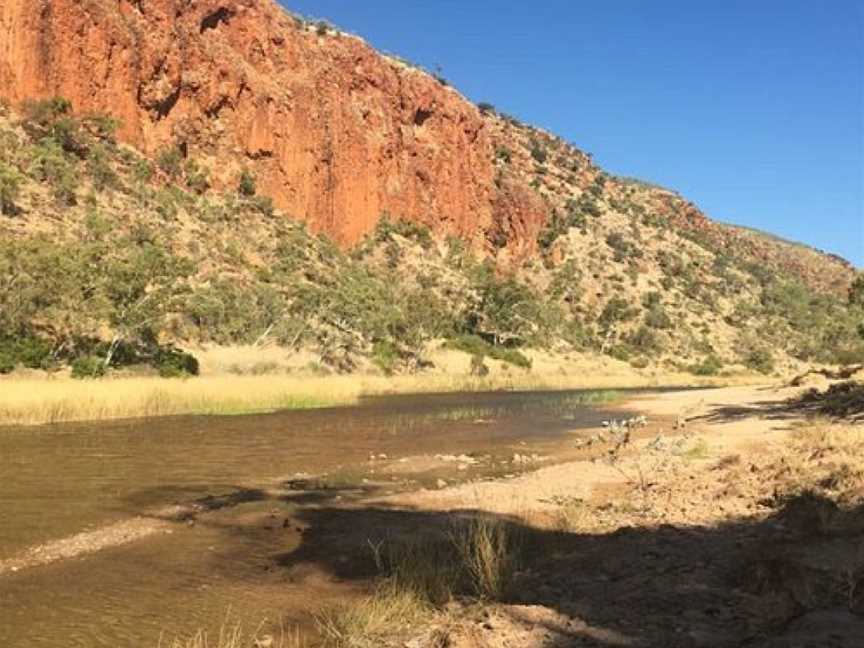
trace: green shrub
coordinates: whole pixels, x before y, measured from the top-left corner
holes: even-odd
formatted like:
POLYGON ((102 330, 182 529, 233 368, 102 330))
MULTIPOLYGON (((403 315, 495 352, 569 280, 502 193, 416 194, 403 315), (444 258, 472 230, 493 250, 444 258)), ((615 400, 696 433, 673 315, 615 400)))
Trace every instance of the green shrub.
POLYGON ((536 140, 532 140, 530 144, 530 153, 533 159, 540 164, 545 164, 548 158, 548 154, 545 148, 541 143, 536 140))
POLYGON ((426 225, 403 219, 391 220, 387 214, 383 214, 379 220, 374 231, 374 240, 378 243, 385 243, 392 240, 393 235, 397 235, 415 242, 419 244, 425 249, 430 249, 433 244, 432 234, 426 225))
POLYGON ((110 157, 104 145, 98 144, 90 149, 87 160, 88 171, 96 191, 103 191, 110 188, 116 187, 119 183, 119 179, 110 162, 110 157))
POLYGON ((850 286, 848 297, 848 302, 850 306, 864 308, 864 273, 860 273, 855 279, 850 286))
POLYGON ((373 344, 372 357, 372 362, 376 365, 387 375, 391 375, 397 367, 400 360, 400 354, 395 344, 390 341, 380 341, 373 344))
POLYGON ((196 358, 190 354, 174 348, 168 348, 159 350, 154 359, 154 365, 161 377, 166 378, 174 378, 192 376, 197 376, 199 373, 199 364, 196 358))
POLYGON ((103 359, 93 356, 87 356, 74 359, 71 364, 71 377, 78 379, 98 378, 105 375, 105 365, 103 359))
POLYGON ((744 359, 744 364, 750 369, 765 374, 771 373, 774 369, 774 358, 772 354, 768 349, 762 348, 754 348, 748 352, 744 359))
POLYGON ((76 193, 79 181, 76 165, 67 157, 63 149, 54 139, 49 138, 43 140, 31 150, 31 162, 29 172, 38 180, 51 186, 55 199, 58 204, 69 206, 76 204, 77 200, 76 193))
POLYGON ((496 114, 496 109, 494 105, 488 102, 481 102, 478 104, 478 108, 482 114, 496 114))
POLYGON ((477 335, 465 334, 449 338, 445 344, 445 348, 463 351, 481 359, 487 357, 527 369, 531 368, 531 361, 526 356, 516 349, 493 346, 477 335))
POLYGON ((701 361, 688 367, 688 370, 695 375, 700 376, 713 376, 718 374, 723 367, 723 362, 714 354, 707 356, 701 361))
POLYGON ((657 354, 663 350, 662 342, 659 336, 647 326, 643 325, 628 337, 628 343, 635 349, 644 354, 657 354))
POLYGON ((665 311, 662 306, 656 305, 646 312, 645 319, 646 325, 652 328, 663 329, 668 329, 672 327, 672 323, 671 319, 665 311))
POLYGON ((244 168, 241 172, 238 183, 238 193, 243 196, 248 197, 254 196, 257 191, 257 183, 254 175, 249 170, 244 168))
POLYGON ((630 306, 630 302, 624 298, 614 297, 607 302, 597 322, 604 328, 608 328, 616 323, 626 321, 631 319, 637 315, 637 310, 630 306))
POLYGON ((180 149, 176 146, 171 146, 161 149, 157 154, 157 165, 169 178, 174 179, 178 178, 181 174, 182 170, 183 155, 180 149))
POLYGON ((184 169, 185 173, 186 181, 187 186, 193 191, 198 194, 204 194, 210 187, 210 183, 209 172, 207 168, 202 166, 194 160, 189 160, 186 164, 184 169))
POLYGON ((5 351, 0 350, 0 374, 7 374, 13 372, 17 364, 17 363, 13 355, 5 351))
POLYGON ((0 214, 8 215, 12 215, 17 212, 16 202, 19 196, 22 177, 20 173, 13 167, 3 162, 0 162, 0 214))

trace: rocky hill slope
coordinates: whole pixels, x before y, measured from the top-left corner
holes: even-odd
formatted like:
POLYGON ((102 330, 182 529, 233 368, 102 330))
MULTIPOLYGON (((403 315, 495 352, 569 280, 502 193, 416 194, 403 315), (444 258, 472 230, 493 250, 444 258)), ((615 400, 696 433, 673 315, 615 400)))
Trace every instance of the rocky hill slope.
POLYGON ((858 306, 847 303, 856 270, 840 258, 711 220, 677 193, 639 181, 608 175, 578 148, 484 105, 475 106, 435 75, 376 52, 357 37, 291 15, 270 0, 103 0, 7 1, 0 9, 0 184, 0 265, 0 331, 9 367, 32 351, 31 365, 101 356, 112 364, 131 359, 172 343, 246 343, 273 340, 290 347, 313 347, 325 364, 348 370, 366 355, 388 370, 423 367, 423 349, 436 338, 480 356, 504 357, 525 365, 518 349, 528 346, 607 353, 640 365, 661 361, 708 373, 732 362, 770 371, 773 361, 836 361, 860 355, 858 306))

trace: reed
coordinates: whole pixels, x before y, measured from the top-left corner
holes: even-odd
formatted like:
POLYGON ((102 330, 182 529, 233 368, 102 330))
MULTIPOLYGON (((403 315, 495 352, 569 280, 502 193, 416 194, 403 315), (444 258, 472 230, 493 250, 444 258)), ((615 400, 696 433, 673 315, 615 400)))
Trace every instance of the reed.
POLYGON ((121 377, 82 381, 64 377, 9 377, 0 379, 0 425, 28 425, 176 415, 235 415, 283 410, 320 408, 350 404, 367 395, 469 391, 645 387, 688 383, 683 376, 600 375, 568 376, 509 372, 478 378, 465 375, 429 374, 389 377, 374 375, 219 375, 185 379, 164 379, 156 377, 121 377))

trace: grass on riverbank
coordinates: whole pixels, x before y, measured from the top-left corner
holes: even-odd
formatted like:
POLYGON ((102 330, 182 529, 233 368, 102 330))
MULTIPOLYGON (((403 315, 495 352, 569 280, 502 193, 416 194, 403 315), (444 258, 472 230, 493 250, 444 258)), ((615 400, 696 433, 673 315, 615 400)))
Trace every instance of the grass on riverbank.
POLYGON ((263 632, 261 627, 250 633, 239 622, 231 624, 227 622, 222 625, 217 635, 213 636, 202 630, 187 638, 176 638, 167 643, 160 640, 157 648, 247 648, 252 647, 283 648, 305 648, 308 644, 301 636, 298 629, 290 632, 283 628, 275 634, 268 634, 263 632))
POLYGON ((375 563, 381 575, 375 591, 369 596, 349 604, 323 610, 317 617, 319 631, 326 645, 341 648, 384 645, 383 638, 421 623, 428 622, 440 615, 444 605, 458 595, 469 595, 482 602, 500 600, 511 586, 516 570, 522 559, 522 548, 519 536, 510 525, 498 518, 479 516, 466 520, 453 519, 451 532, 438 536, 429 536, 387 544, 372 545, 375 563))
POLYGON ((630 374, 568 376, 510 372, 479 378, 465 375, 427 374, 391 377, 368 375, 310 376, 288 375, 237 376, 229 375, 170 380, 153 377, 135 377, 82 381, 65 378, 7 378, 0 381, 0 425, 33 425, 66 422, 180 415, 235 415, 283 410, 320 408, 355 403, 361 396, 408 393, 425 393, 465 391, 651 387, 667 385, 716 384, 720 381, 694 380, 692 376, 681 375, 649 376, 630 374))

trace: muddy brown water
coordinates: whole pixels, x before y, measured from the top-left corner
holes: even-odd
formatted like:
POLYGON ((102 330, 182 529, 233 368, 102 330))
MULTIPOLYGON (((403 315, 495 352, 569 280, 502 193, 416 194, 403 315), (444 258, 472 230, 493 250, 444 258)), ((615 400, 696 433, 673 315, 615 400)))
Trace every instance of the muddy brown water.
MULTIPOLYGON (((11 558, 34 546, 172 505, 251 488, 262 489, 311 482, 335 501, 344 501, 371 484, 381 493, 435 483, 441 475, 427 471, 382 479, 369 455, 387 455, 387 463, 421 455, 462 454, 493 457, 458 475, 462 479, 478 479, 502 473, 500 460, 517 453, 552 453, 584 430, 598 427, 603 420, 624 415, 594 401, 591 392, 454 394, 371 398, 351 407, 232 417, 189 417, 23 428, 0 428, 0 559, 11 558)), ((249 501, 208 514, 206 523, 174 523, 170 532, 91 554, 0 575, 0 647, 89 647, 156 646, 161 636, 173 637, 201 627, 215 631, 227 617, 254 625, 264 619, 296 619, 339 592, 340 584, 313 569, 281 571, 275 557, 289 555, 301 540, 289 518, 304 500, 253 498, 249 501)))

